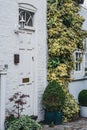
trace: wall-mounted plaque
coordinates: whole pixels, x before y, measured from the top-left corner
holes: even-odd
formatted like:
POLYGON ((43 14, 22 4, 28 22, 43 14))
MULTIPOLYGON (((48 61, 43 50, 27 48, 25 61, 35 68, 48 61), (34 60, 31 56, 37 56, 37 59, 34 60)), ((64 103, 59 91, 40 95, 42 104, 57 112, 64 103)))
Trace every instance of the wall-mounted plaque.
POLYGON ((27 83, 31 80, 28 78, 23 78, 22 81, 23 83, 27 83))

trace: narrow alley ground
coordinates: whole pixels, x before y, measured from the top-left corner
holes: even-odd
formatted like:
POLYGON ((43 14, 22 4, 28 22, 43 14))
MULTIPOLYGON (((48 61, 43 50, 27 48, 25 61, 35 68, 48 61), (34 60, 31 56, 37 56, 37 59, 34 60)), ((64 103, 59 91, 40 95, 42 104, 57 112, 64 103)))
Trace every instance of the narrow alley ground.
POLYGON ((61 125, 57 125, 53 127, 49 127, 48 125, 44 125, 43 128, 43 130, 87 130, 87 118, 82 118, 73 122, 65 123, 61 125))

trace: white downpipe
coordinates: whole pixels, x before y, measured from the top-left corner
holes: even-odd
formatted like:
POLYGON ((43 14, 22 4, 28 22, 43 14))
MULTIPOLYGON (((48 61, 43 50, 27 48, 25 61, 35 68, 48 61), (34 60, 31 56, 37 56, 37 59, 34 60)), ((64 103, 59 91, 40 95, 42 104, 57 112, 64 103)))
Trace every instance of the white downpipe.
POLYGON ((7 73, 3 71, 1 71, 0 74, 0 130, 4 130, 4 126, 5 116, 5 96, 6 82, 6 75, 7 73))

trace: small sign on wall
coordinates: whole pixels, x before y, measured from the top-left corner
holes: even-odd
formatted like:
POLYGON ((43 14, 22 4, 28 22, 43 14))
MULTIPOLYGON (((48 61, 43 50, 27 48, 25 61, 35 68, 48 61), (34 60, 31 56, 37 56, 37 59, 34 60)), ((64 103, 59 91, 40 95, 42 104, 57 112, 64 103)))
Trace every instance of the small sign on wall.
POLYGON ((23 83, 27 83, 31 80, 28 78, 23 78, 22 81, 23 83))

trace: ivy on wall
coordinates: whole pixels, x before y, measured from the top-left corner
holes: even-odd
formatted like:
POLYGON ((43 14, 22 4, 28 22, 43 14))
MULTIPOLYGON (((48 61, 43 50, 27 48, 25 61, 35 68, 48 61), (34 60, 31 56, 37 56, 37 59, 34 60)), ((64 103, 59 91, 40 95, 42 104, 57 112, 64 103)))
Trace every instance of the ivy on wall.
POLYGON ((72 120, 73 119, 77 117, 79 111, 79 107, 75 101, 72 95, 69 94, 68 88, 68 84, 71 80, 72 81, 71 75, 71 71, 74 70, 74 59, 73 54, 76 48, 83 50, 83 39, 87 36, 87 32, 83 30, 82 29, 82 25, 84 21, 84 19, 83 17, 79 15, 80 8, 78 4, 75 1, 71 0, 48 0, 47 17, 48 38, 48 51, 49 55, 48 66, 48 81, 56 80, 57 81, 61 84, 62 84, 66 93, 66 100, 65 105, 63 109, 64 115, 64 121, 72 120))

